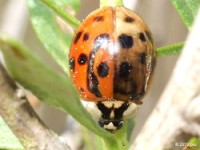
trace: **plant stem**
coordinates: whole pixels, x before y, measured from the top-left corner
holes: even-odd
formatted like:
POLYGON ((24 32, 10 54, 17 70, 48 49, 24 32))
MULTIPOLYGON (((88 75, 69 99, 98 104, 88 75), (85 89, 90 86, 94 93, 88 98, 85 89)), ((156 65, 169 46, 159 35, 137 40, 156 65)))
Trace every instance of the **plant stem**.
POLYGON ((156 50, 156 54, 158 57, 162 57, 167 56, 176 55, 180 53, 184 45, 184 42, 180 42, 180 43, 173 44, 168 46, 166 46, 159 48, 156 50))
POLYGON ((121 150, 119 146, 118 142, 114 141, 116 142, 111 141, 107 139, 104 139, 102 140, 103 150, 121 150))
POLYGON ((100 7, 109 6, 115 7, 116 6, 123 6, 123 0, 100 0, 100 7))
POLYGON ((64 10, 59 8, 56 3, 51 0, 40 0, 44 3, 49 7, 61 17, 63 17, 61 18, 68 22, 76 28, 77 27, 80 25, 80 21, 73 16, 68 13, 64 10))
POLYGON ((120 150, 128 150, 128 137, 127 133, 128 129, 127 131, 128 120, 124 120, 123 126, 121 130, 120 128, 120 130, 116 132, 115 136, 117 139, 119 147, 120 145, 120 150))

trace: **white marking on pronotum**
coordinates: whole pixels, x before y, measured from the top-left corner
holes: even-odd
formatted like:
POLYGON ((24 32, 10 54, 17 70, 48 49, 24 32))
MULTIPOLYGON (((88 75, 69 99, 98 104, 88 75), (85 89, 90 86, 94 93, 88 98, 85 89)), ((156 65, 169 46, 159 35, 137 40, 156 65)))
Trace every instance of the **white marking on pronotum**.
POLYGON ((104 127, 102 128, 109 130, 116 130, 117 129, 113 124, 111 121, 108 125, 104 125, 104 127))

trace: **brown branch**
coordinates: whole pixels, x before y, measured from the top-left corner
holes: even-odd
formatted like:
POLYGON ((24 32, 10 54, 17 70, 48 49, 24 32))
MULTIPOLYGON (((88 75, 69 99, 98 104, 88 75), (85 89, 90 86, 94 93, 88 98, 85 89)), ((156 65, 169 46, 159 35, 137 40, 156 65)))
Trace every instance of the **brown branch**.
POLYGON ((199 31, 200 23, 200 11, 197 19, 189 36, 185 46, 167 86, 158 103, 147 121, 145 125, 133 144, 130 149, 133 150, 156 150, 154 149, 163 150, 181 150, 191 137, 200 137, 200 41, 199 43, 200 35, 200 29, 199 31))
POLYGON ((35 150, 68 150, 70 149, 67 144, 61 141, 57 135, 46 127, 39 118, 30 105, 26 98, 20 91, 17 87, 13 80, 9 77, 7 73, 3 67, 1 63, 0 64, 0 115, 6 122, 16 136, 20 141, 26 150, 30 150, 28 149, 35 150))

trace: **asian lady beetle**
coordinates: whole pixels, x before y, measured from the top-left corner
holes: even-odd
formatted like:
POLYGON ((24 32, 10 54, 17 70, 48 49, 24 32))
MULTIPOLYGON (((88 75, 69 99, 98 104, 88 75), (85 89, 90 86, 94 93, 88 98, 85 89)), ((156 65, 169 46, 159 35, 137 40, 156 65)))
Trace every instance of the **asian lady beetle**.
POLYGON ((99 125, 110 132, 114 132, 122 127, 124 119, 134 115, 139 105, 143 103, 141 101, 147 90, 155 67, 156 61, 155 49, 151 32, 146 24, 139 16, 129 9, 122 7, 112 7, 108 6, 99 9, 91 13, 80 26, 77 30, 75 34, 71 45, 69 57, 70 63, 70 73, 73 81, 80 94, 82 100, 87 101, 86 108, 98 121, 99 125))

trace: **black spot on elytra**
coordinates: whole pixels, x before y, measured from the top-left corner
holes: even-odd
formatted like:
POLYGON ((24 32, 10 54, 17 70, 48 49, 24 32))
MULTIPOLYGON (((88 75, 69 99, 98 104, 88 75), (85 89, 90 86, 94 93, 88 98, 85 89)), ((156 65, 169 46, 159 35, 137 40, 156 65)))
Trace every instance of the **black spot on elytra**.
POLYGON ((112 111, 112 108, 107 108, 103 103, 99 102, 97 104, 98 109, 102 112, 102 118, 105 119, 109 119, 111 111, 112 111))
POLYGON ((97 69, 98 75, 103 78, 104 76, 105 78, 108 74, 109 70, 109 68, 106 62, 101 62, 103 63, 100 63, 97 69))
POLYGON ((131 71, 132 67, 128 62, 123 62, 120 64, 119 73, 119 77, 123 78, 127 78, 129 75, 131 71))
POLYGON ((122 104, 119 108, 115 108, 114 112, 115 116, 115 119, 122 119, 124 111, 126 111, 129 106, 129 104, 125 102, 125 103, 122 104))
POLYGON ((95 74, 94 73, 90 73, 88 76, 88 90, 93 93, 96 97, 102 97, 102 95, 99 90, 98 85, 99 87, 99 82, 95 74))
POLYGON ((76 44, 80 38, 82 34, 82 32, 80 30, 77 34, 76 32, 76 35, 74 39, 74 44, 76 44))
POLYGON ((101 47, 103 43, 108 41, 109 39, 109 35, 108 33, 105 33, 101 34, 94 39, 94 46, 89 55, 88 67, 87 80, 87 84, 88 90, 92 93, 97 97, 102 97, 102 95, 99 89, 99 82, 97 77, 94 72, 94 62, 96 54, 96 53, 101 47))
POLYGON ((80 91, 82 93, 86 92, 85 91, 81 86, 80 91))
POLYGON ((70 60, 70 70, 74 71, 75 69, 75 58, 73 56, 70 60))
POLYGON ((121 34, 118 38, 118 40, 122 48, 127 49, 132 47, 134 43, 132 36, 130 36, 125 34, 121 34))
POLYGON ((145 64, 146 62, 146 60, 147 56, 145 52, 144 52, 142 53, 141 53, 139 57, 140 57, 140 60, 141 64, 145 64))
POLYGON ((134 22, 134 18, 127 16, 126 16, 124 20, 125 22, 130 23, 134 22))
POLYGON ((79 55, 78 62, 80 65, 84 65, 87 61, 88 59, 86 55, 82 53, 82 54, 79 55))
POLYGON ((145 42, 146 40, 145 35, 143 33, 139 33, 139 37, 141 41, 145 42))
POLYGON ((98 22, 100 21, 103 21, 104 19, 104 17, 102 16, 97 16, 92 20, 98 22))
POLYGON ((146 31, 145 32, 146 34, 152 45, 153 45, 154 42, 152 36, 150 32, 146 31))
POLYGON ((89 38, 89 33, 85 33, 83 37, 83 41, 87 41, 89 38))

